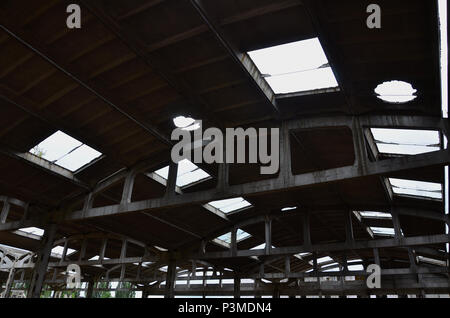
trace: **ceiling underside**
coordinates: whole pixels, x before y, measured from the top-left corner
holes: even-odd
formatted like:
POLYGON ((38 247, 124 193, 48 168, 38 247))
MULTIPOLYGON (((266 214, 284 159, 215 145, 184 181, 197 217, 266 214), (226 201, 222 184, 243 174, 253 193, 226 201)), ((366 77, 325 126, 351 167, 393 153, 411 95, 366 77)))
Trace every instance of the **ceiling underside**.
MULTIPOLYGON (((338 116, 423 116, 440 120, 441 114, 437 9, 434 1, 377 1, 383 9, 382 28, 371 30, 365 25, 367 1, 217 0, 201 1, 210 21, 216 28, 211 28, 189 0, 79 1, 42 0, 38 1, 2 0, 0 7, 0 195, 31 203, 33 215, 62 210, 71 202, 78 202, 74 209, 82 208, 83 202, 78 201, 102 180, 121 170, 146 162, 148 168, 136 177, 131 201, 137 201, 163 197, 166 186, 144 175, 169 164, 174 116, 187 115, 203 120, 203 127, 277 127, 281 121, 338 116), (255 79, 242 65, 234 54, 318 36, 339 84, 339 90, 280 95, 271 100, 255 79), (68 178, 31 163, 19 156, 59 129, 101 152, 105 156, 68 178), (378 99, 373 91, 379 83, 397 78, 411 83, 419 92, 415 100, 406 104, 390 104, 378 99), (66 6, 73 1, 80 4, 82 15, 82 29, 66 29, 66 6)), ((311 217, 311 238, 313 243, 343 242, 346 238, 343 214, 349 210, 389 211, 392 206, 418 208, 438 214, 444 214, 443 201, 397 196, 390 197, 383 180, 392 177, 440 183, 444 183, 444 164, 377 175, 244 196, 254 207, 224 218, 207 210, 200 204, 188 204, 60 223, 57 238, 97 232, 120 234, 152 246, 156 245, 172 251, 186 246, 198 251, 203 238, 243 220, 291 206, 314 212, 311 217)), ((354 165, 355 157, 352 131, 348 126, 293 130, 290 136, 292 173, 300 174, 354 165)), ((277 247, 302 244, 302 213, 295 213, 272 220, 272 244, 277 247)), ((399 220, 405 237, 445 233, 445 222, 402 215, 399 220)), ((230 185, 236 185, 262 180, 258 165, 230 165, 230 185)), ((96 195, 93 208, 121 203, 123 178, 96 195)), ((248 249, 264 243, 264 222, 242 227, 251 237, 238 243, 238 249, 248 249)), ((408 255, 403 248, 386 248, 381 251, 381 261, 391 268, 408 265, 408 255)), ((260 263, 262 257, 214 259, 210 263, 227 268, 247 270, 260 263)), ((364 224, 352 218, 355 240, 370 240, 366 227, 393 227, 384 220, 370 220, 364 224)), ((35 240, 0 231, 0 243, 32 250, 38 247, 35 240)), ((218 165, 202 165, 214 178, 185 190, 189 193, 215 188, 218 165)), ((311 259, 291 258, 291 271, 305 271, 312 268, 311 259)), ((349 259, 373 260, 372 249, 346 252, 349 259)), ((23 209, 13 205, 7 221, 21 220, 23 209)), ((97 256, 101 243, 100 239, 87 247, 87 255, 97 256)), ((110 258, 120 253, 120 245, 110 244, 106 253, 110 258)), ((284 259, 272 261, 269 271, 284 268, 284 259)), ((206 251, 225 251, 223 245, 207 244, 206 251)), ((328 255, 339 262, 343 252, 324 253, 317 257, 328 255)), ((443 249, 443 243, 431 247, 435 250, 443 249)), ((76 242, 72 248, 80 250, 76 242)))

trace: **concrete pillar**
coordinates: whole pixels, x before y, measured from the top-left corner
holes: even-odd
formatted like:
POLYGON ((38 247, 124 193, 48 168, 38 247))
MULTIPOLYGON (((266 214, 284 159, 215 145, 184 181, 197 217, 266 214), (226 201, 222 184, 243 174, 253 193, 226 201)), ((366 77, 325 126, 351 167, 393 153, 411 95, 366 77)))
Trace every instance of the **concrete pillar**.
POLYGON ((37 254, 38 258, 36 262, 30 283, 30 286, 27 293, 27 298, 40 298, 41 291, 47 270, 48 263, 52 248, 57 227, 56 224, 49 224, 45 229, 42 241, 41 242, 41 247, 37 254))
POLYGON ((95 282, 93 279, 90 279, 88 282, 88 288, 86 294, 86 298, 93 298, 93 294, 94 290, 95 282))
POLYGON ((279 288, 278 284, 274 284, 274 286, 272 298, 280 298, 280 295, 279 288))
POLYGON ((241 281, 239 276, 238 278, 237 274, 234 278, 234 298, 240 298, 240 283, 241 281))
POLYGON ((12 284, 14 280, 14 277, 16 269, 13 267, 12 267, 9 272, 8 278, 5 287, 5 289, 2 295, 3 295, 3 298, 9 298, 10 296, 12 284))
POLYGON ((165 298, 174 298, 174 291, 176 276, 176 264, 175 260, 171 260, 168 265, 168 269, 166 279, 165 294, 165 298))
POLYGON ((255 279, 255 290, 256 290, 255 294, 255 298, 261 298, 261 291, 260 293, 259 289, 261 285, 261 280, 259 279, 255 279))

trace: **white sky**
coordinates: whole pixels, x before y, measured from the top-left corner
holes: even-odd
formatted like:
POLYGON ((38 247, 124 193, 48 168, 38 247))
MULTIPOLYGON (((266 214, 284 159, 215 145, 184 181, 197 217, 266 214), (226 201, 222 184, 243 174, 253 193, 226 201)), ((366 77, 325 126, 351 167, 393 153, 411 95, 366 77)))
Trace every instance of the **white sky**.
MULTIPOLYGON (((238 242, 251 236, 250 234, 246 232, 241 229, 238 229, 236 235, 236 241, 238 242)), ((219 237, 217 238, 229 244, 231 243, 231 232, 229 232, 219 237)))
POLYGON ((384 153, 396 154, 413 155, 440 150, 440 140, 438 131, 423 130, 401 129, 377 128, 370 128, 373 135, 379 152, 384 153))
POLYGON ((242 197, 236 197, 238 198, 234 198, 222 200, 212 201, 208 203, 210 205, 217 209, 218 209, 224 213, 228 213, 236 210, 251 206, 251 204, 242 197))
POLYGON ((375 93, 379 95, 377 97, 387 102, 394 103, 405 103, 413 100, 418 96, 414 96, 417 90, 413 88, 411 84, 403 81, 393 80, 379 84, 375 89, 375 93))
POLYGON ((321 67, 329 62, 328 61, 317 37, 307 40, 299 41, 248 52, 250 57, 273 90, 277 94, 288 93, 333 87, 337 87, 338 84, 330 67, 321 67))
MULTIPOLYGON (((209 174, 187 159, 182 159, 178 164, 177 176, 176 185, 179 187, 183 187, 195 182, 211 177, 209 174)), ((167 180, 169 172, 169 166, 166 166, 154 172, 166 180, 167 180)))
POLYGON ((393 178, 389 178, 389 182, 391 183, 394 193, 399 194, 404 194, 408 195, 421 196, 438 199, 442 199, 442 185, 439 183, 425 182, 421 181, 401 179, 393 178))
MULTIPOLYGON (((61 131, 57 131, 36 146, 38 148, 44 152, 43 158, 56 164, 73 172, 77 170, 93 160, 101 156, 101 153, 86 145, 61 131)), ((31 153, 36 154, 34 147, 30 151, 31 153)))

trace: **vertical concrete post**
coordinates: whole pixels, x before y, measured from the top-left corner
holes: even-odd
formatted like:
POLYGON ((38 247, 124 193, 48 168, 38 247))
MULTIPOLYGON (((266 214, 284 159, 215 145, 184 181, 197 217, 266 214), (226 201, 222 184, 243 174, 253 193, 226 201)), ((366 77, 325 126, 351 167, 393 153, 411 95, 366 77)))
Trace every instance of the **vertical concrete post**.
POLYGON ((308 211, 305 211, 302 215, 303 222, 302 226, 303 230, 303 244, 306 246, 311 246, 310 221, 310 215, 308 211))
POLYGON ((130 203, 132 198, 133 187, 134 185, 134 181, 136 174, 134 171, 131 171, 127 176, 124 183, 121 201, 121 205, 122 204, 130 203))
POLYGON ((231 250, 231 254, 232 256, 236 256, 237 254, 237 229, 238 228, 234 227, 231 232, 231 242, 230 246, 231 250))
POLYGON ((234 280, 234 298, 240 298, 240 285, 241 281, 240 277, 236 274, 235 273, 234 280))
POLYGON ((176 192, 175 193, 178 170, 178 164, 173 162, 171 162, 169 166, 169 170, 167 182, 166 193, 166 197, 170 197, 175 196, 176 192))
POLYGON ((3 202, 3 207, 0 214, 0 221, 1 223, 5 223, 7 219, 10 209, 10 205, 7 198, 6 200, 5 198, 4 204, 3 202))
POLYGON ((352 211, 345 211, 344 214, 344 220, 346 235, 346 241, 349 242, 353 242, 354 240, 353 228, 352 219, 352 211))
POLYGON ((51 252, 52 249, 57 227, 56 224, 50 224, 45 229, 40 249, 38 253, 38 258, 35 265, 27 295, 28 298, 39 298, 42 290, 43 284, 47 270, 48 263, 51 252))
POLYGON ((272 298, 280 298, 279 284, 278 286, 278 284, 274 284, 273 293, 272 298))
POLYGON ((10 297, 11 289, 13 283, 16 270, 14 266, 15 264, 15 262, 14 261, 13 267, 10 269, 8 277, 3 294, 3 298, 8 298, 10 297))
POLYGON ((86 298, 93 298, 94 287, 95 283, 94 279, 89 279, 88 282, 88 288, 86 294, 86 298))
POLYGON ((166 278, 165 293, 165 298, 174 298, 174 291, 176 275, 176 264, 175 260, 170 260, 168 265, 168 269, 166 278))
POLYGON ((266 246, 265 247, 266 255, 269 255, 271 250, 272 242, 272 220, 267 216, 265 220, 265 242, 266 246))

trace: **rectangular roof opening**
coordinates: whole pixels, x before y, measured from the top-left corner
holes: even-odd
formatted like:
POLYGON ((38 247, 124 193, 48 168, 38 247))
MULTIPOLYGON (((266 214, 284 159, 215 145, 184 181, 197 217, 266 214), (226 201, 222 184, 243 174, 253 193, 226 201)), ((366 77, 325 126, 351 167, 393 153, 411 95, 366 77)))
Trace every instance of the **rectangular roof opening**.
POLYGON ((44 234, 44 230, 36 227, 29 227, 27 228, 20 228, 19 231, 20 231, 31 234, 42 237, 44 234))
POLYGON ((442 200, 442 185, 439 183, 428 182, 413 180, 401 179, 393 178, 389 178, 390 183, 394 194, 412 196, 420 198, 431 199, 435 199, 442 200))
MULTIPOLYGON (((211 178, 209 174, 187 159, 182 159, 178 164, 177 176, 176 185, 181 188, 185 188, 192 185, 205 181, 211 178)), ((169 166, 165 166, 165 167, 155 171, 155 173, 166 180, 167 180, 169 172, 169 166)))
POLYGON ((392 215, 390 213, 373 211, 360 211, 359 213, 363 218, 380 219, 392 219, 392 215))
POLYGON ((247 201, 242 197, 237 197, 235 198, 227 199, 208 202, 207 204, 226 214, 228 213, 240 211, 247 208, 252 207, 252 204, 247 201))
POLYGON ((370 228, 374 234, 374 235, 383 236, 393 236, 395 235, 395 231, 394 228, 382 227, 370 227, 370 228))
POLYGON ((58 131, 53 134, 28 151, 38 157, 40 157, 73 172, 78 170, 102 155, 103 154, 61 131, 58 131))
MULTIPOLYGON (((64 247, 62 246, 55 246, 51 251, 51 253, 53 257, 62 258, 63 253, 64 249, 64 247)), ((72 254, 76 252, 76 250, 69 248, 67 248, 66 255, 66 256, 70 256, 72 254)))
POLYGON ((317 37, 266 48, 248 52, 249 55, 263 76, 276 94, 281 94, 308 91, 319 89, 339 87, 333 72, 329 65, 327 58, 317 37))
POLYGON ((370 128, 371 132, 374 138, 375 143, 379 152, 386 154, 415 155, 440 150, 440 137, 438 131, 430 130, 399 129, 382 128, 370 128))
MULTIPOLYGON (((236 235, 236 242, 239 242, 248 238, 252 236, 251 235, 241 229, 238 229, 236 235)), ((231 244, 231 232, 229 232, 225 234, 218 237, 216 238, 218 239, 229 244, 231 244)))

